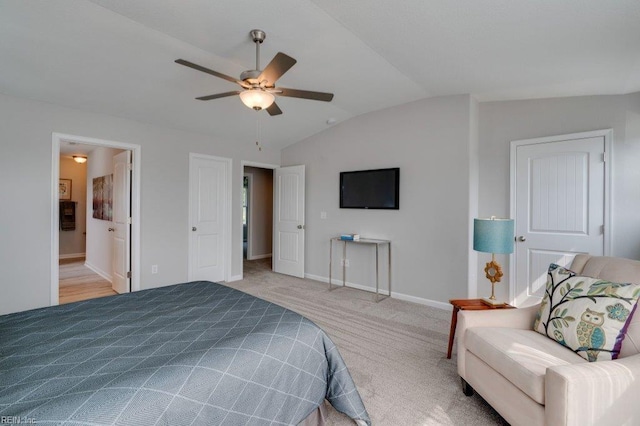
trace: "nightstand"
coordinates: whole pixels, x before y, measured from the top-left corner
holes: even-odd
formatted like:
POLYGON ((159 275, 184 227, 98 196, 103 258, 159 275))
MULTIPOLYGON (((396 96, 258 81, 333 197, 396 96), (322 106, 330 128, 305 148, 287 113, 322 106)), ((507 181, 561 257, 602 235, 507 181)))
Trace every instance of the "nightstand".
POLYGON ((457 322, 457 315, 459 310, 481 310, 504 309, 515 308, 512 306, 507 304, 501 305, 491 306, 483 302, 482 299, 453 299, 449 301, 453 307, 450 332, 447 355, 447 359, 450 359, 454 340, 457 322))

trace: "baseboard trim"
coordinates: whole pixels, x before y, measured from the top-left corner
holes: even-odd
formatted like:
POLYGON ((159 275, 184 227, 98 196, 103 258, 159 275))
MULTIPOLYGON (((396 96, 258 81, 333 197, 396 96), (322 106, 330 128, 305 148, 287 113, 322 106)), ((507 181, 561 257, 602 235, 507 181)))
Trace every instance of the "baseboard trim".
MULTIPOLYGON (((453 310, 451 304, 418 297, 392 291, 390 296, 399 300, 407 301, 440 309, 449 311, 453 310)), ((375 288, 354 283, 346 282, 347 287, 353 288, 370 292, 375 294, 375 288)), ((328 283, 329 281, 328 277, 324 277, 312 274, 305 273, 305 278, 311 279, 317 281, 328 283)), ((342 280, 332 278, 332 283, 338 286, 342 286, 342 280)), ((385 289, 380 289, 379 293, 382 295, 387 295, 390 293, 385 289)))
POLYGON ((392 298, 395 298, 399 300, 407 301, 436 308, 448 311, 452 311, 452 306, 448 303, 422 298, 414 296, 408 295, 402 293, 392 292, 392 298))
POLYGON ((65 259, 82 258, 86 257, 86 253, 73 253, 69 254, 63 254, 59 255, 59 259, 65 259))
POLYGON ((228 278, 230 279, 226 282, 231 282, 238 281, 243 279, 243 275, 241 273, 240 275, 235 275, 228 278))
POLYGON ((252 256, 246 260, 257 260, 261 259, 270 258, 272 257, 272 254, 270 253, 268 254, 256 255, 252 256))
MULTIPOLYGON (((375 288, 370 287, 355 283, 346 282, 346 286, 352 288, 370 292, 375 294, 375 288)), ((327 277, 323 277, 311 274, 305 274, 305 278, 311 279, 317 281, 328 283, 329 281, 327 277)), ((334 278, 332 280, 333 285, 342 286, 343 284, 342 280, 334 278)), ((384 295, 389 295, 389 290, 380 288, 379 290, 379 294, 384 295)))
POLYGON ((89 263, 85 261, 85 266, 90 269, 94 272, 99 275, 106 280, 111 283, 113 283, 111 275, 89 263))

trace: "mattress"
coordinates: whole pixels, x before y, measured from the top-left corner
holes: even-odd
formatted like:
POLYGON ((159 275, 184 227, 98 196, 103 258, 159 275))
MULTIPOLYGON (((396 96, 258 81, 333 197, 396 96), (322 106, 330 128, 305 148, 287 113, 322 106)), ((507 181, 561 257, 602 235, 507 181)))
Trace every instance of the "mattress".
POLYGON ((41 424, 144 425, 263 425, 296 425, 316 410, 327 399, 336 409, 362 424, 371 424, 362 400, 339 352, 325 332, 305 317, 277 305, 217 283, 199 281, 0 316, 0 415, 21 421, 41 424))

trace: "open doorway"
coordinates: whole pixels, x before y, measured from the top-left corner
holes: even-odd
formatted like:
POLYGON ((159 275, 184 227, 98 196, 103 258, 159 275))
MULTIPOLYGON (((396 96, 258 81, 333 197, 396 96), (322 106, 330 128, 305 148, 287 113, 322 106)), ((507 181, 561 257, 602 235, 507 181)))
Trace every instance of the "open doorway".
MULTIPOLYGON (((105 246, 106 241, 100 241, 101 233, 90 232, 91 238, 90 244, 87 244, 87 224, 96 220, 90 217, 92 211, 90 189, 88 171, 90 165, 94 170, 90 173, 94 175, 99 154, 92 153, 97 147, 64 140, 60 146, 59 242, 59 303, 62 304, 117 294, 112 288, 112 279, 108 266, 111 262, 111 252, 95 248, 105 246), (88 246, 91 254, 88 258, 88 246)), ((96 224, 90 223, 92 230, 96 228, 96 224)))
POLYGON ((258 267, 265 269, 271 269, 271 263, 273 240, 273 168, 268 168, 245 164, 243 170, 243 270, 243 275, 247 268, 258 267))
POLYGON ((140 147, 135 145, 53 133, 52 200, 51 304, 66 303, 132 291, 139 289, 139 218, 140 182, 139 177, 140 147))

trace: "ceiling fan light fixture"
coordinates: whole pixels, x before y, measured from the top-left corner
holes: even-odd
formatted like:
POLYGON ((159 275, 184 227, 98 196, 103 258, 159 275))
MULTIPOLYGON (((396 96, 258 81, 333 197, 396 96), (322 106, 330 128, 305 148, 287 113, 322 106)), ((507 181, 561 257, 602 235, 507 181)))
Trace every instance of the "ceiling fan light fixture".
POLYGON ((295 59, 281 52, 277 53, 263 70, 260 66, 260 45, 267 35, 262 30, 254 29, 249 33, 256 46, 256 62, 255 69, 242 72, 239 79, 224 74, 183 59, 175 59, 176 63, 214 76, 239 85, 244 90, 238 90, 197 97, 196 100, 206 101, 238 95, 243 103, 249 108, 259 111, 265 109, 271 117, 281 115, 282 111, 275 102, 275 93, 280 97, 289 97, 319 101, 330 102, 333 98, 333 94, 313 91, 283 88, 275 86, 277 80, 292 67, 297 63, 295 59))
POLYGON ((275 96, 271 93, 260 89, 248 89, 240 92, 239 96, 241 100, 246 106, 255 110, 260 110, 265 109, 272 105, 275 100, 275 96))

